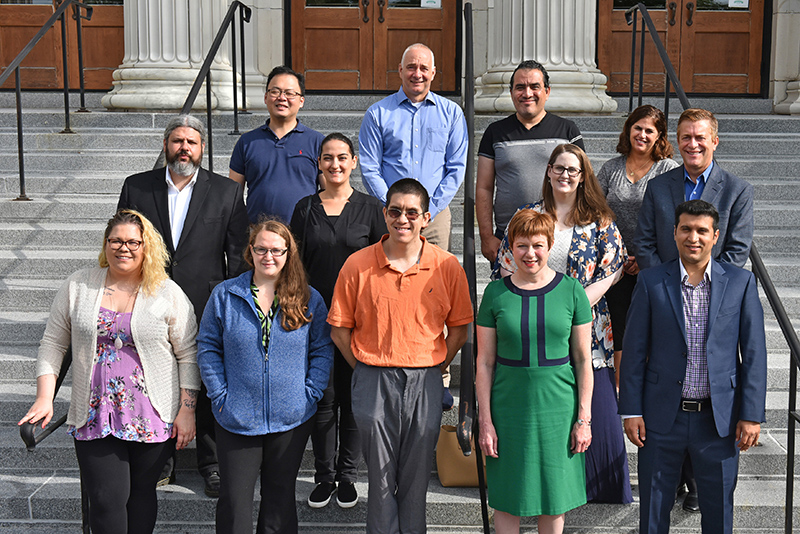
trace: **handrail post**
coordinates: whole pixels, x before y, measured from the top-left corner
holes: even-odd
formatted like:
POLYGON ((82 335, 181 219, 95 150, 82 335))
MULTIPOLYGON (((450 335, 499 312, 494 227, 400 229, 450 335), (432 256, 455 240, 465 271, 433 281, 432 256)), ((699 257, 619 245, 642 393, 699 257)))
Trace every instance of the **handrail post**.
POLYGON ((69 76, 68 67, 66 29, 67 31, 65 13, 62 11, 61 18, 61 33, 62 55, 64 95, 65 117, 65 127, 60 133, 70 134, 74 133, 70 128, 69 105, 69 85, 68 76, 69 76))
POLYGON ((633 9, 632 16, 632 34, 631 47, 631 65, 629 81, 629 105, 628 114, 632 113, 633 109, 633 104, 635 69, 636 44, 637 24, 637 11, 633 9))
POLYGON ((640 58, 639 71, 638 105, 638 106, 642 106, 643 100, 644 71, 645 48, 646 26, 643 18, 643 22, 641 30, 640 58))
POLYGON ((83 52, 82 33, 82 24, 80 11, 81 7, 77 4, 73 4, 73 17, 76 23, 78 54, 79 74, 80 96, 80 106, 77 112, 89 112, 85 104, 85 91, 84 68, 83 52))
POLYGON ((211 84, 210 69, 206 74, 206 96, 207 102, 206 106, 207 112, 207 127, 208 167, 209 171, 213 173, 213 145, 212 124, 211 101, 211 84))
POLYGON ((665 96, 664 111, 665 121, 668 125, 669 114, 670 92, 670 83, 669 76, 665 73, 665 96))
POLYGON ((785 533, 791 534, 793 526, 793 497, 796 443, 795 437, 796 423, 796 400, 797 378, 797 354, 792 354, 790 361, 789 405, 787 433, 787 462, 785 504, 785 533))
POLYGON ((244 33, 245 13, 246 6, 244 4, 240 4, 239 15, 240 35, 241 69, 241 80, 242 102, 242 108, 239 114, 251 114, 247 109, 245 61, 245 37, 244 33))
POLYGON ((15 68, 15 90, 16 102, 17 124, 18 157, 19 175, 20 194, 13 200, 20 201, 26 201, 33 200, 26 195, 25 186, 24 163, 23 136, 22 118, 21 97, 21 90, 20 67, 15 68))
POLYGON ((236 23, 232 20, 230 25, 231 29, 231 69, 232 75, 233 97, 234 127, 233 131, 230 132, 229 135, 240 135, 238 124, 238 107, 237 84, 237 78, 236 65, 237 61, 236 48, 237 43, 236 36, 236 23))

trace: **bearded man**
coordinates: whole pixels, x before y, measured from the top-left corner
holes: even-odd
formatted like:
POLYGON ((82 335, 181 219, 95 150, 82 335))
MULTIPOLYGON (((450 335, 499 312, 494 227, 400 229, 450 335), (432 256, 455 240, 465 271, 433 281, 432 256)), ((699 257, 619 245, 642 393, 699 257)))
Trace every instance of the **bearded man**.
MULTIPOLYGON (((242 256, 247 240, 248 219, 242 197, 242 185, 201 168, 206 133, 202 122, 189 115, 180 115, 170 120, 165 128, 163 146, 168 166, 129 176, 124 182, 117 209, 136 209, 150 220, 163 237, 169 254, 168 274, 182 289, 193 304, 198 324, 213 287, 223 280, 237 276, 247 268, 242 256)), ((205 493, 211 498, 219 495, 219 471, 214 434, 214 421, 210 403, 203 386, 196 406, 198 468, 205 481, 205 493)), ((166 466, 158 485, 174 481, 174 456, 166 466)))

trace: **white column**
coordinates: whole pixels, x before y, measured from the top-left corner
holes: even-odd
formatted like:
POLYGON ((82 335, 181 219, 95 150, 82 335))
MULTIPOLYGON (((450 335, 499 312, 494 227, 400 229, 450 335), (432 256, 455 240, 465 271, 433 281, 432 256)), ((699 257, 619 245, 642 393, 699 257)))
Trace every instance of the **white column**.
MULTIPOLYGON (((113 73, 113 89, 101 99, 106 108, 129 109, 180 109, 184 102, 206 56, 227 10, 227 0, 124 0, 124 25, 125 53, 122 65, 113 73)), ((230 60, 230 39, 226 36, 211 66, 212 108, 231 109, 233 94, 230 60)), ((193 110, 206 109, 205 86, 198 95, 193 110)))
POLYGON ((773 11, 773 25, 772 52, 773 64, 771 69, 773 73, 772 86, 774 109, 776 113, 785 114, 800 115, 800 31, 800 0, 776 0, 773 11))
MULTIPOLYGON (((275 67, 284 64, 284 0, 250 0, 243 2, 252 8, 251 22, 245 25, 245 40, 246 54, 245 58, 246 90, 248 109, 266 109, 264 95, 268 73, 275 67)), ((237 57, 237 62, 242 61, 237 57)))
MULTIPOLYGON (((574 112, 610 112, 616 110, 616 104, 606 93, 606 77, 600 72, 595 63, 596 39, 596 0, 489 0, 485 2, 487 8, 486 55, 487 70, 476 80, 476 110, 484 112, 514 111, 509 89, 510 78, 517 65, 524 60, 533 59, 541 63, 548 71, 550 77, 551 93, 545 108, 551 111, 574 112)), ((483 61, 476 57, 476 65, 483 61)))

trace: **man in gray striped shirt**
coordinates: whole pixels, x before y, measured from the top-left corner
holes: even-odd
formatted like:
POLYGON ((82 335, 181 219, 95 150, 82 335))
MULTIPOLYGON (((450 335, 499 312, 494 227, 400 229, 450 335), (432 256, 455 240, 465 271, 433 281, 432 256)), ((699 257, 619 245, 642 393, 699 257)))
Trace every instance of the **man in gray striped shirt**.
POLYGON ((513 73, 510 83, 510 93, 516 112, 508 117, 489 125, 484 133, 479 149, 476 189, 476 212, 480 233, 482 253, 490 262, 494 262, 507 224, 520 205, 539 200, 542 196, 542 185, 550 155, 557 144, 572 143, 585 150, 581 133, 575 123, 545 111, 545 105, 550 94, 549 76, 544 66, 533 60, 522 61, 513 73))

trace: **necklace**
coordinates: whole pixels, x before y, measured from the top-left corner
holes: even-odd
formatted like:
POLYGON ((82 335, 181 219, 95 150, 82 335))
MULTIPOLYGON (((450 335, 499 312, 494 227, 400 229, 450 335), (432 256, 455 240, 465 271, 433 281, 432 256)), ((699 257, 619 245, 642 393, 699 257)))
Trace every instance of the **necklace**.
MULTIPOLYGON (((113 295, 114 291, 107 286, 104 287, 105 291, 111 301, 111 305, 114 310, 115 315, 112 323, 115 336, 114 345, 117 350, 120 350, 123 346, 123 341, 121 340, 118 321, 119 317, 123 312, 118 312, 116 308, 113 295)), ((136 290, 131 292, 127 301, 124 309, 128 308, 131 301, 138 292, 138 286, 136 290)))
MULTIPOLYGON (((629 170, 628 173, 630 177, 634 177, 635 173, 636 173, 646 166, 646 165, 651 164, 651 160, 647 160, 644 164, 633 170, 629 170)), ((626 169, 628 168, 627 163, 626 161, 626 169)))

